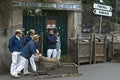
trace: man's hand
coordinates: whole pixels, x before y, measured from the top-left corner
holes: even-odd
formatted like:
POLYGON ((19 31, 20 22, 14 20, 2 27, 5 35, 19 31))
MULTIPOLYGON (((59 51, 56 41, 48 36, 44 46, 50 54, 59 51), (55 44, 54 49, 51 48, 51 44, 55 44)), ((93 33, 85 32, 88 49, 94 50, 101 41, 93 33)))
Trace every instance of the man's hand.
POLYGON ((58 38, 56 41, 59 42, 58 38))
POLYGON ((43 55, 40 53, 35 53, 35 55, 39 57, 43 55))
POLYGON ((41 57, 43 55, 40 53, 39 52, 38 57, 41 57))

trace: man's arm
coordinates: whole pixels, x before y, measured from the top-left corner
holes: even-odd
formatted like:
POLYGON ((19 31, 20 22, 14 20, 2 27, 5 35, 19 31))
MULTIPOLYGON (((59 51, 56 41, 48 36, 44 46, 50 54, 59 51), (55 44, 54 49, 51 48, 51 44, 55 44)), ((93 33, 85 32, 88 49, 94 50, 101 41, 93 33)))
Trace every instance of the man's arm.
POLYGON ((43 54, 40 54, 40 53, 36 51, 36 48, 34 43, 33 42, 30 46, 30 49, 33 54, 39 57, 43 54))
POLYGON ((14 42, 12 38, 9 40, 9 42, 8 47, 11 53, 12 51, 13 53, 12 47, 14 42))

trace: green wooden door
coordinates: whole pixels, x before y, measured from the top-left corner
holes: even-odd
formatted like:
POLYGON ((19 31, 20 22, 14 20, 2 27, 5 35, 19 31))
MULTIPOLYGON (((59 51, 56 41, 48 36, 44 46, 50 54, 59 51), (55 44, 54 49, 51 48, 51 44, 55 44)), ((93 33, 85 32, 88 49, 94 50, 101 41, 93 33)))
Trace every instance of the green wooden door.
POLYGON ((28 31, 31 29, 35 29, 37 34, 39 34, 40 36, 40 34, 43 30, 43 17, 41 16, 37 17, 39 16, 23 16, 23 26, 25 34, 28 34, 28 31))
POLYGON ((59 30, 60 34, 61 42, 61 46, 62 54, 67 54, 67 12, 65 11, 57 11, 45 10, 47 11, 43 11, 43 16, 23 16, 23 27, 25 31, 26 34, 28 30, 32 28, 36 30, 37 34, 38 34, 40 35, 43 31, 43 51, 46 56, 47 49, 46 38, 48 34, 48 30, 46 22, 48 20, 52 20, 56 21, 55 24, 56 24, 56 28, 53 29, 57 30, 55 29, 59 30))

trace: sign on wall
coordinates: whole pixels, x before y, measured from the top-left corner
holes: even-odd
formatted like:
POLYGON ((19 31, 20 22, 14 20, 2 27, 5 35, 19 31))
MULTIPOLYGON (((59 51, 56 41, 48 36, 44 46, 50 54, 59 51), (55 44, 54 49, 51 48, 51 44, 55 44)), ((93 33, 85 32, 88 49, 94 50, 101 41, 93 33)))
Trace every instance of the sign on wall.
POLYGON ((46 20, 46 28, 48 29, 52 29, 56 28, 56 20, 46 20))
POLYGON ((70 4, 64 3, 40 3, 26 2, 13 2, 13 6, 26 7, 33 7, 37 8, 50 9, 56 9, 69 10, 81 10, 81 5, 80 4, 68 3, 70 4))
POLYGON ((92 28, 88 28, 86 27, 84 28, 83 26, 82 31, 82 33, 88 33, 92 32, 92 28))
POLYGON ((63 0, 43 0, 46 2, 63 2, 63 0))

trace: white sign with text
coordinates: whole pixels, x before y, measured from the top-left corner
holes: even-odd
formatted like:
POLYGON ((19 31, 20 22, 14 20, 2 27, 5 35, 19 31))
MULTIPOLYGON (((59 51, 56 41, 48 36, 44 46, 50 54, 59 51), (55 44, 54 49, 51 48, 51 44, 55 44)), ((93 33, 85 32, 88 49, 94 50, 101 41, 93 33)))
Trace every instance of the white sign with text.
POLYGON ((112 7, 110 6, 100 4, 94 3, 93 8, 98 9, 110 11, 112 11, 112 7))
POLYGON ((108 16, 112 16, 112 12, 108 11, 101 10, 95 9, 94 8, 93 13, 97 15, 108 16))

